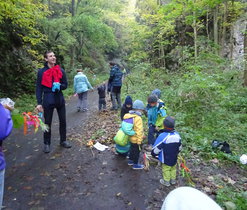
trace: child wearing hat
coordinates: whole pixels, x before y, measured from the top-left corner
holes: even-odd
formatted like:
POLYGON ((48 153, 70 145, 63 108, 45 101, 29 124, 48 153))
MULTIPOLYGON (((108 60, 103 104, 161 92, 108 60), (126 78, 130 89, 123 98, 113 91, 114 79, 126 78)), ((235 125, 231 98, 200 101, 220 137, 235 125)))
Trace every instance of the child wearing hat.
POLYGON ((135 132, 135 134, 134 135, 129 137, 130 142, 131 146, 130 144, 129 158, 128 165, 132 166, 133 169, 143 169, 144 167, 144 165, 138 163, 140 151, 141 150, 140 146, 143 140, 144 136, 143 128, 142 115, 143 111, 145 111, 145 107, 143 102, 139 100, 135 100, 137 101, 134 101, 132 110, 128 113, 124 115, 123 119, 127 121, 128 120, 134 121, 133 122, 133 129, 135 132))
POLYGON ((132 100, 131 96, 127 96, 123 105, 122 105, 120 117, 121 117, 121 120, 123 120, 123 117, 126 113, 130 113, 129 112, 132 108, 133 103, 132 100))
POLYGON ((159 179, 161 184, 166 186, 170 186, 170 184, 176 184, 176 168, 178 153, 180 152, 181 148, 181 138, 178 132, 175 131, 175 120, 173 117, 169 116, 167 117, 166 117, 163 123, 164 124, 164 128, 161 133, 158 137, 155 142, 152 150, 152 154, 155 158, 157 155, 159 160, 162 164, 162 167, 163 179, 159 179))
POLYGON ((155 141, 155 137, 159 130, 163 128, 163 121, 167 114, 164 102, 160 101, 159 100, 156 94, 151 94, 148 98, 147 112, 148 120, 148 145, 149 145, 147 149, 151 151, 153 145, 155 141))

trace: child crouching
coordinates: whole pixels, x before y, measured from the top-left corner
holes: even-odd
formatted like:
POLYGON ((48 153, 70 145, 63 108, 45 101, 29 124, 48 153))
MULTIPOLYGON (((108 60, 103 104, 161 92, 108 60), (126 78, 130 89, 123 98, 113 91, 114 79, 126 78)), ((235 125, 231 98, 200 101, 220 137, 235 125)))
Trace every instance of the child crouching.
POLYGON ((165 129, 161 130, 161 133, 156 140, 153 147, 152 151, 152 155, 156 157, 157 155, 159 160, 162 163, 162 167, 163 179, 159 179, 161 184, 166 186, 170 186, 170 184, 176 184, 176 168, 178 153, 180 152, 181 148, 181 138, 178 132, 176 132, 174 128, 175 126, 175 120, 173 117, 167 116, 169 117, 166 117, 163 123, 164 124, 164 128, 165 129))

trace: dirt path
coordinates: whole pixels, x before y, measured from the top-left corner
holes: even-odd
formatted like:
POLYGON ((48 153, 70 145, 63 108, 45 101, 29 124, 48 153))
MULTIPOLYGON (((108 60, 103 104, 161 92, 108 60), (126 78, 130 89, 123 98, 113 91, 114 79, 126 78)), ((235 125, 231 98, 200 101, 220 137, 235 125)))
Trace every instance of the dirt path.
MULTIPOLYGON (((48 155, 42 152, 42 135, 41 131, 34 135, 23 136, 22 130, 14 130, 10 137, 5 142, 7 166, 5 183, 4 206, 8 209, 40 209, 98 209, 145 209, 149 204, 150 198, 154 196, 157 190, 160 187, 157 181, 160 173, 154 170, 148 172, 142 171, 133 171, 127 164, 127 160, 115 156, 112 151, 99 152, 94 150, 95 156, 94 158, 89 148, 82 146, 76 141, 72 141, 73 148, 69 149, 63 149, 58 146, 59 141, 57 117, 54 111, 55 116, 52 131, 52 151, 48 155)), ((97 107, 98 103, 96 91, 89 93, 89 104, 90 110, 86 113, 76 113, 76 97, 69 100, 67 104, 67 113, 68 135, 72 136, 79 134, 83 136, 82 127, 88 122, 93 114, 97 114, 97 107)), ((158 198, 160 206, 162 197, 158 198)))

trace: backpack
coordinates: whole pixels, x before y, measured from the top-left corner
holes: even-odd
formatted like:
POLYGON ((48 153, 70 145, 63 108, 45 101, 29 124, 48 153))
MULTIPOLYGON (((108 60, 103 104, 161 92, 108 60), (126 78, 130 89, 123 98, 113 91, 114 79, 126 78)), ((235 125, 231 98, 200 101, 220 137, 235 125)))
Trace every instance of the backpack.
POLYGON ((121 146, 126 146, 128 144, 129 140, 129 136, 131 136, 135 135, 135 131, 133 130, 134 122, 134 118, 130 118, 128 119, 124 119, 121 124, 121 128, 118 131, 115 137, 114 138, 115 143, 121 146))

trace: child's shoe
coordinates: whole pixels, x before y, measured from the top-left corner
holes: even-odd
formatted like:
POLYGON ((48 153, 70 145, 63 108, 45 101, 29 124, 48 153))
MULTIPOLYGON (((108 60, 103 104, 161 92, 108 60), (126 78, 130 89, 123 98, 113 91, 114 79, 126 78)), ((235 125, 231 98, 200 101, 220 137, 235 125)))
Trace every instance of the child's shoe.
POLYGON ((130 166, 134 165, 134 162, 132 160, 128 160, 128 165, 130 166))
POLYGON ((170 182, 163 180, 165 179, 160 179, 160 183, 165 186, 168 187, 170 186, 170 182))
POLYGON ((174 185, 176 184, 176 180, 175 179, 171 179, 170 182, 173 186, 174 185))
POLYGON ((133 167, 132 168, 136 170, 140 169, 144 169, 144 165, 140 164, 133 164, 133 167))

